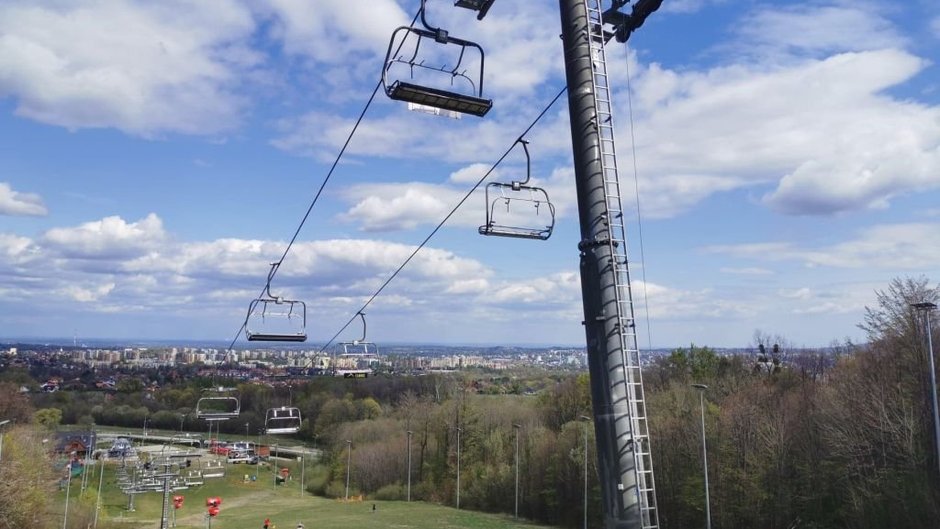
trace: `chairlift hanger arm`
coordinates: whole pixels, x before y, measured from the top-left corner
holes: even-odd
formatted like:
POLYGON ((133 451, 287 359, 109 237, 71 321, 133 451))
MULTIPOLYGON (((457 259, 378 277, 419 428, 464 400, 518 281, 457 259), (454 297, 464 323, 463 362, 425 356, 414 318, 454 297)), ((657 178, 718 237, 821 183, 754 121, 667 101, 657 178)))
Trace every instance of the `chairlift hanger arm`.
POLYGON ((270 269, 267 278, 266 282, 265 291, 266 295, 270 298, 279 299, 270 293, 270 288, 271 282, 276 274, 281 262, 279 261, 270 264, 270 269))
POLYGON ((629 2, 629 0, 613 0, 612 5, 609 9, 603 12, 603 22, 614 26, 615 32, 608 35, 608 39, 612 36, 616 36, 616 40, 621 43, 627 42, 632 32, 641 27, 649 15, 658 10, 664 0, 639 0, 633 5, 633 9, 629 15, 618 10, 629 2))
POLYGON ((364 317, 364 312, 360 311, 357 313, 361 320, 362 324, 362 336, 359 342, 365 342, 367 334, 366 335, 367 327, 366 321, 364 317))
POLYGON ((514 190, 519 190, 519 187, 528 184, 531 176, 531 159, 528 147, 529 142, 522 137, 517 138, 517 143, 521 144, 523 148, 525 154, 526 160, 526 177, 524 181, 520 182, 513 182, 512 186, 514 190))

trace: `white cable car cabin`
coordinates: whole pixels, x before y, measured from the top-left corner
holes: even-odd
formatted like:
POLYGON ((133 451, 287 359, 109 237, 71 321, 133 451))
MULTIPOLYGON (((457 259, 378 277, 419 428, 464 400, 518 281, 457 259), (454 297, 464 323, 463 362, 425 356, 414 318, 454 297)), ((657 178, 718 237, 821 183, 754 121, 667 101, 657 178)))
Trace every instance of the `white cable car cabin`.
POLYGON ((544 240, 548 239, 552 234, 555 222, 555 209, 546 191, 539 187, 527 185, 531 177, 531 161, 526 140, 519 138, 517 143, 522 145, 526 158, 526 180, 508 183, 492 182, 485 187, 486 220, 478 230, 481 235, 544 240))
POLYGON ((303 342, 307 340, 306 325, 306 304, 302 301, 285 299, 279 296, 275 296, 270 293, 270 283, 280 263, 272 263, 263 295, 250 303, 245 323, 245 333, 248 341, 299 342, 303 342))
POLYGON ((302 416, 299 408, 281 406, 283 407, 267 409, 265 423, 265 433, 272 435, 292 434, 298 432, 302 425, 302 416))
MULTIPOLYGON (((402 26, 394 30, 388 47, 382 74, 382 83, 387 96, 392 99, 483 117, 490 109, 493 101, 483 98, 484 53, 482 47, 473 42, 450 36, 448 31, 431 26, 426 19, 426 0, 422 0, 419 12, 423 28, 402 26), (452 51, 451 57, 445 58, 433 52, 443 52, 442 45, 452 51), (433 45, 431 54, 423 54, 422 44, 433 45), (478 58, 478 62, 467 58, 468 49, 478 58), (448 67, 446 61, 449 58, 455 66, 448 67), (467 70, 472 69, 474 74, 468 75, 467 70)), ((456 5, 480 11, 478 18, 482 18, 492 1, 475 2, 462 1, 456 5), (473 7, 474 4, 488 4, 484 6, 473 7)))
POLYGON ((237 396, 224 394, 235 390, 223 388, 219 388, 206 391, 216 392, 220 395, 203 396, 197 402, 195 413, 196 417, 208 421, 220 421, 238 417, 240 414, 240 402, 237 396))

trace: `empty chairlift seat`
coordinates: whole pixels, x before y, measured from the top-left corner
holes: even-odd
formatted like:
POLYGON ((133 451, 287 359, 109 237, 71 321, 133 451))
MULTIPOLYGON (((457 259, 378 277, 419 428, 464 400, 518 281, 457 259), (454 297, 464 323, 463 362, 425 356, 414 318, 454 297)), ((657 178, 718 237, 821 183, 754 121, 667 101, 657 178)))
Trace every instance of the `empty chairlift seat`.
MULTIPOLYGON (((482 47, 473 42, 450 36, 446 30, 433 27, 427 23, 425 15, 426 0, 422 0, 420 14, 423 28, 403 26, 393 31, 386 55, 382 76, 383 87, 389 98, 456 112, 469 114, 482 117, 492 108, 492 100, 483 98, 484 53, 482 47)), ((478 2, 463 2, 473 4, 478 2)))
POLYGON ((245 322, 245 333, 248 341, 299 342, 303 342, 307 340, 306 323, 306 306, 303 301, 286 299, 282 297, 272 295, 270 291, 270 284, 280 263, 272 263, 263 295, 250 303, 245 322))
POLYGON ((197 418, 203 419, 209 421, 216 421, 225 420, 238 417, 240 414, 240 402, 237 396, 231 393, 233 390, 222 388, 207 390, 207 395, 200 398, 197 402, 195 413, 197 418))
POLYGON ((274 435, 291 434, 296 433, 300 430, 302 423, 302 419, 300 409, 295 407, 283 407, 267 409, 265 423, 265 430, 267 434, 274 435))
POLYGON ((555 209, 549 198, 547 191, 539 187, 528 185, 531 177, 531 162, 526 140, 520 138, 516 143, 522 145, 526 156, 526 176, 524 181, 514 181, 510 183, 492 182, 485 187, 486 223, 478 228, 480 235, 546 240, 552 235, 555 221, 555 209))

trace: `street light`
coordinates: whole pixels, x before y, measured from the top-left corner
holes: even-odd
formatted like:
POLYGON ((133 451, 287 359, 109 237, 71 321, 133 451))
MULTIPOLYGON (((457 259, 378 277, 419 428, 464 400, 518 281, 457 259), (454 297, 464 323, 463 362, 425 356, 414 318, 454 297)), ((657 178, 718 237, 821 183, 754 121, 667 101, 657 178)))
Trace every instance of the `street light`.
POLYGON ((519 492, 519 432, 522 425, 513 423, 513 427, 515 431, 515 503, 514 514, 515 518, 518 518, 519 492))
POLYGON ((255 480, 257 483, 258 477, 258 470, 261 465, 261 460, 260 462, 261 454, 261 444, 263 428, 258 428, 258 440, 255 451, 255 455, 258 457, 258 461, 255 467, 255 480))
POLYGON ((75 451, 69 454, 69 461, 67 467, 68 476, 67 481, 67 491, 65 500, 65 504, 63 522, 63 529, 67 529, 67 522, 69 506, 70 488, 72 477, 72 466, 74 462, 73 455, 75 455, 75 451))
POLYGON ((460 505, 460 466, 461 460, 460 456, 461 452, 461 442, 460 438, 462 430, 462 428, 456 427, 457 443, 457 463, 456 486, 456 507, 459 511, 460 505))
MULTIPOLYGON (((586 425, 583 429, 584 443, 583 441, 584 458, 583 473, 584 477, 583 490, 583 528, 587 529, 588 521, 588 441, 588 431, 586 425)), ((591 421, 590 417, 583 415, 579 418, 587 423, 591 421)))
POLYGON ((407 432, 407 501, 410 502, 411 500, 411 464, 412 460, 411 453, 411 442, 413 431, 409 430, 407 432))
POLYGON ((701 416, 702 449, 703 453, 704 482, 705 490, 706 524, 706 529, 711 529, 710 505, 709 496, 708 470, 707 457, 707 451, 705 433, 705 420, 704 393, 709 387, 704 384, 692 384, 692 387, 698 389, 700 394, 701 416))
POLYGON ((345 499, 348 503, 349 493, 350 474, 351 456, 351 440, 346 440, 348 448, 347 465, 346 479, 345 490, 345 499))
MULTIPOLYGON (((3 434, 4 433, 0 432, 0 461, 2 461, 2 456, 3 438, 3 434)), ((2 420, 4 421, 0 421, 0 428, 1 428, 12 421, 10 420, 2 420)))
POLYGON ((99 469, 99 481, 97 494, 96 498, 96 502, 94 519, 94 523, 93 527, 97 529, 98 518, 101 506, 101 491, 103 480, 104 462, 103 457, 100 457, 98 461, 99 469))
POLYGON ((932 342, 932 331, 931 326, 930 313, 937 308, 937 304, 930 302, 921 302, 910 305, 916 310, 923 313, 925 322, 925 330, 927 337, 927 342, 931 385, 934 421, 935 437, 935 442, 937 453, 937 459, 938 469, 940 469, 940 411, 938 411, 938 403, 936 375, 932 342))

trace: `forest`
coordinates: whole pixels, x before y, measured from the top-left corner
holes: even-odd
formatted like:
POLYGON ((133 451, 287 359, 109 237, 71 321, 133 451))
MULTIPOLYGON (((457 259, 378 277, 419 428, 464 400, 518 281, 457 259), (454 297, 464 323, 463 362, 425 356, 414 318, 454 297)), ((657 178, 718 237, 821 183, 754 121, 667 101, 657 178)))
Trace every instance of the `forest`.
MULTIPOLYGON (((723 357, 707 346, 680 348, 644 372, 661 528, 704 527, 705 508, 700 395, 703 399, 712 526, 718 528, 816 529, 827 528, 940 527, 940 475, 934 436, 929 366, 923 321, 910 307, 911 302, 938 301, 938 292, 924 277, 892 280, 859 324, 868 336, 867 344, 844 342, 813 350, 795 348, 783 337, 754 333, 754 355, 723 357), (708 385, 703 395, 692 384, 708 385)), ((345 494, 346 464, 350 461, 350 492, 376 499, 404 499, 408 491, 407 454, 411 450, 411 499, 456 505, 459 449, 461 509, 514 513, 518 446, 519 516, 560 527, 582 527, 585 449, 588 457, 588 526, 602 527, 592 424, 588 376, 537 372, 503 374, 475 372, 444 376, 378 377, 361 380, 318 378, 291 388, 252 384, 239 385, 243 415, 222 427, 224 432, 257 434, 266 408, 290 403, 301 408, 305 419, 299 437, 324 450, 324 457, 308 477, 308 491, 331 497, 345 494), (502 391, 479 391, 482 383, 502 391)), ((0 385, 0 417, 12 416, 44 428, 62 424, 140 427, 146 419, 152 428, 205 430, 190 414, 201 390, 213 381, 180 381, 150 393, 140 384, 123 384, 117 392, 62 392, 24 397, 11 380, 24 374, 2 373, 0 385)), ((940 344, 935 326, 932 341, 940 344)))

